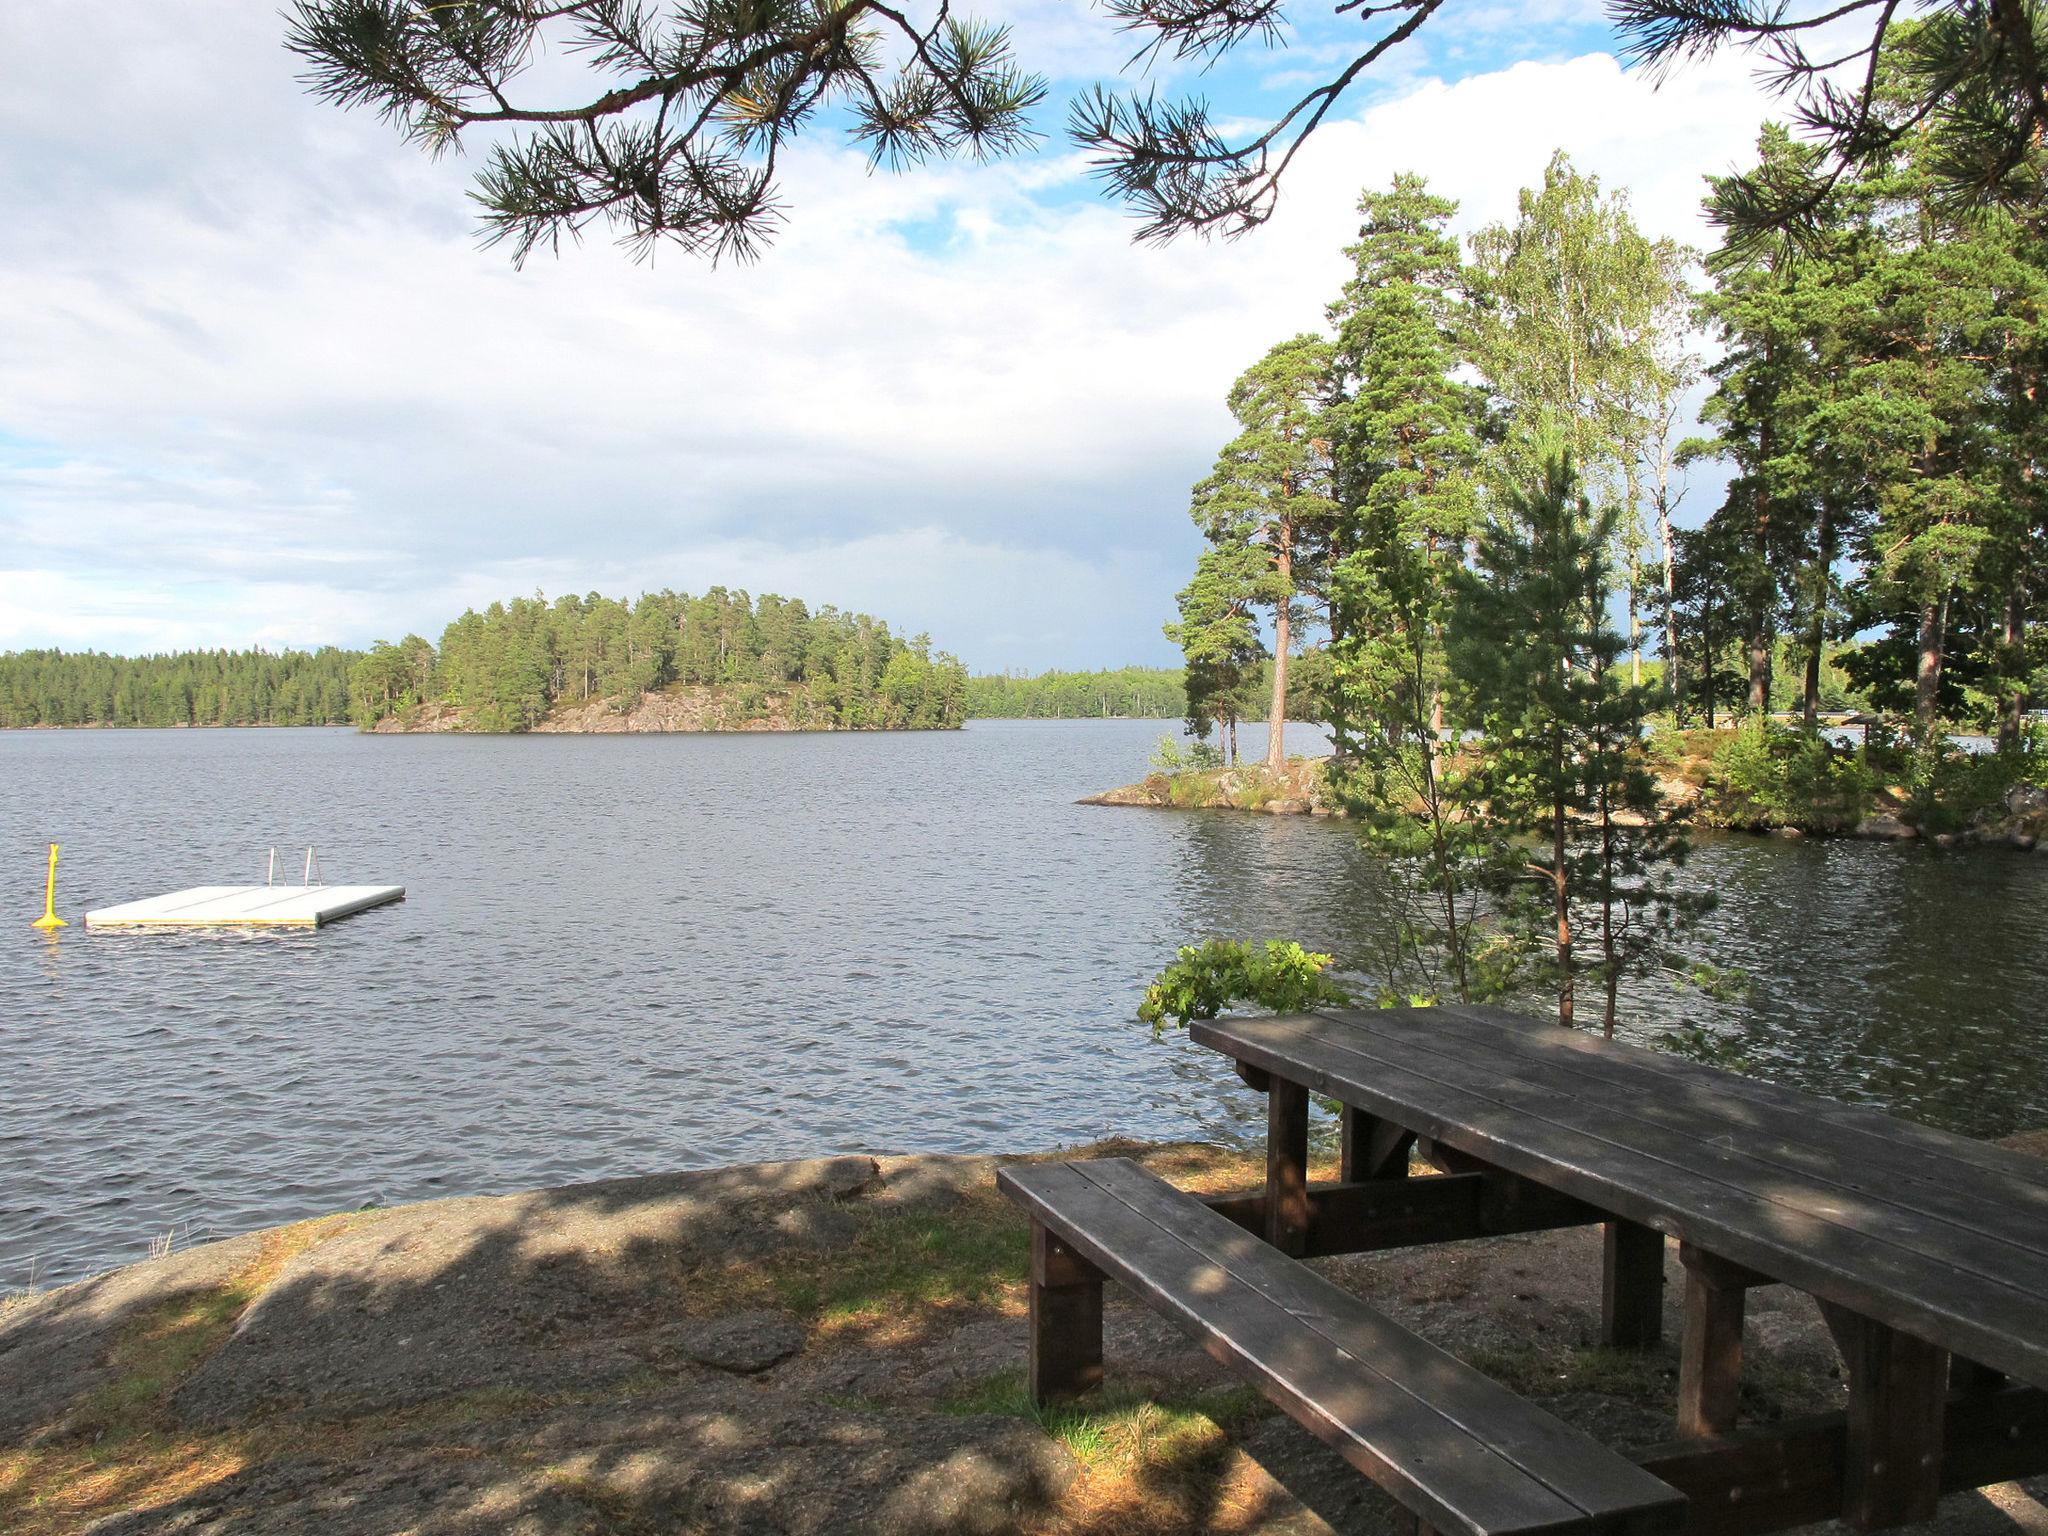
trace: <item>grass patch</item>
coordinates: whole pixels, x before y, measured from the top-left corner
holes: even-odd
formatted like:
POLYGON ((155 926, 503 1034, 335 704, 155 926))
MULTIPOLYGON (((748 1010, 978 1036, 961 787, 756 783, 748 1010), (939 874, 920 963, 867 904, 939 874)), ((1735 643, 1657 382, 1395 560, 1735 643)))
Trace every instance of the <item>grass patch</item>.
POLYGON ((937 1405, 939 1412, 962 1416, 1003 1416, 1030 1419, 1059 1441, 1088 1469, 1127 1472, 1155 1460, 1179 1460, 1192 1448, 1224 1449, 1230 1437, 1273 1411, 1253 1389, 1239 1386, 1154 1394, 1136 1386, 1109 1386, 1074 1402, 1037 1407, 1030 1402, 1024 1374, 1007 1371, 937 1405))
POLYGON ((693 1316, 710 1316, 751 1307, 785 1309, 828 1333, 859 1325, 887 1333, 889 1325, 908 1325, 930 1309, 1013 1302, 1022 1296, 1029 1229, 1019 1212, 990 1185, 969 1191, 942 1208, 853 1207, 856 1229, 846 1244, 822 1251, 797 1250, 684 1271, 676 1276, 679 1298, 693 1316))
POLYGON ((861 1229, 847 1251, 830 1257, 823 1265, 795 1272, 778 1265, 774 1283, 784 1306, 830 1329, 929 1308, 984 1304, 1021 1285, 1028 1254, 1028 1229, 1009 1202, 992 1191, 975 1191, 945 1210, 886 1210, 864 1213, 861 1229))
MULTIPOLYGON (((827 1334, 864 1328, 885 1338, 892 1329, 914 1328, 932 1310, 995 1306, 1010 1312, 1023 1305, 1030 1228, 1023 1214, 989 1181, 942 1205, 907 1208, 855 1203, 851 1208, 858 1227, 845 1245, 822 1252, 792 1251, 678 1274, 678 1292, 695 1315, 712 1315, 748 1307, 773 1307, 793 1313, 827 1334)), ((1113 1141, 1047 1155, 1057 1157, 1131 1155, 1180 1187, 1206 1192, 1248 1187, 1264 1179, 1264 1160, 1195 1143, 1158 1148, 1113 1141)))

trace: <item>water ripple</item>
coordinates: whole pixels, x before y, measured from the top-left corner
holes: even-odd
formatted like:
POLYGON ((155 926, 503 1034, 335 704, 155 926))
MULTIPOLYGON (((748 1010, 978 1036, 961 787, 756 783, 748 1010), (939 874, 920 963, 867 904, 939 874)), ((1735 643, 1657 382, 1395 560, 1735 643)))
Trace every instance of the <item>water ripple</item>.
MULTIPOLYGON (((956 736, 645 737, 568 740, 368 738, 332 731, 0 733, 0 853, 24 924, 47 840, 63 842, 62 903, 68 913, 202 881, 260 877, 266 847, 318 845, 330 879, 405 882, 409 900, 315 933, 27 934, 0 943, 0 1288, 142 1257, 153 1234, 228 1231, 359 1205, 751 1159, 846 1151, 1027 1149, 1121 1134, 1224 1137, 1258 1134, 1261 1104, 1213 1056, 1133 1022, 1136 993, 1176 944, 1201 935, 1282 932, 1359 957, 1384 923, 1371 865, 1342 826, 1300 819, 1077 808, 1075 797, 1132 777, 1160 729, 1151 723, 988 723, 956 736)), ((1689 873, 1723 897, 1704 949, 1756 977, 1752 1001, 1726 1015, 1759 1067, 1805 1086, 1984 1134, 2047 1119, 2048 858, 1941 855, 1925 849, 1738 839, 1707 847, 1689 873)), ((1711 1010, 1661 983, 1630 992, 1635 1028, 1668 1028, 1711 1010)))

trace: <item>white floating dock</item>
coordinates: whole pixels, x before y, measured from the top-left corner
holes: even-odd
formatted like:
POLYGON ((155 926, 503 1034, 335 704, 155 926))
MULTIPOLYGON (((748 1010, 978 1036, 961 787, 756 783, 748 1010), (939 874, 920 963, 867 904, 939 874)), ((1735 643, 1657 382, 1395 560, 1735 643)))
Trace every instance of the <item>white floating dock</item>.
POLYGON ((331 886, 218 886, 196 887, 86 913, 87 927, 152 926, 316 926, 404 897, 404 886, 335 885, 331 886))

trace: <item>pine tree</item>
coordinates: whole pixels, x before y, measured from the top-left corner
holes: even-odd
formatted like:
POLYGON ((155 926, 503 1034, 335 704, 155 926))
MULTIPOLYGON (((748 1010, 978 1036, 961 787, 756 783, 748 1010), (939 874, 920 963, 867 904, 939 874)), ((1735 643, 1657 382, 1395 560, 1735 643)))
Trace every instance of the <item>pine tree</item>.
POLYGON ((1187 721, 1190 733, 1204 739, 1213 727, 1221 727, 1227 763, 1237 761, 1236 727, 1241 716, 1243 692, 1264 653, 1253 614, 1267 571, 1264 553, 1246 538, 1219 541, 1200 556, 1192 581, 1178 596, 1179 621, 1165 626, 1166 638, 1180 646, 1184 654, 1187 721))
POLYGON ((1654 962, 1658 943, 1679 910, 1670 885, 1653 874, 1683 857, 1686 846, 1666 817, 1641 758, 1641 728, 1650 706, 1649 689, 1627 681, 1618 665, 1627 644, 1612 622, 1614 510, 1596 508, 1582 490, 1568 457, 1560 450, 1549 459, 1539 482, 1509 492, 1480 535, 1475 567, 1460 572, 1451 643, 1453 669, 1485 728, 1475 778, 1496 826, 1534 843, 1517 864, 1494 866, 1503 911, 1511 921, 1542 911, 1562 1025, 1577 1019, 1577 977, 1588 971, 1603 985, 1603 1024, 1610 1034, 1617 1018, 1619 981, 1627 971, 1654 962), (1580 908, 1587 908, 1598 958, 1587 964, 1580 908))
MULTIPOLYGON (((473 191, 493 238, 509 241, 517 259, 606 220, 642 253, 663 239, 715 255, 750 255, 782 214, 776 179, 780 159, 806 130, 829 124, 892 169, 958 153, 982 160, 1028 147, 1046 82, 1018 65, 1009 30, 956 16, 947 5, 901 8, 874 0, 710 6, 687 0, 294 0, 285 45, 306 64, 305 84, 332 104, 371 111, 432 154, 457 146, 472 127, 496 136, 473 191), (584 70, 528 72, 549 51, 584 60, 584 70)), ((1949 207, 2039 206, 2048 115, 2048 37, 2035 0, 1924 0, 1914 29, 1888 26, 1901 6, 1872 0, 1616 0, 1611 9, 1626 54, 1659 67, 1733 48, 1765 52, 1777 90, 1791 95, 1839 170, 1919 129, 1936 145, 1937 193, 1949 207), (1891 78, 1904 120, 1871 111, 1876 75, 1891 78)), ((1203 100, 1097 87, 1073 102, 1068 127, 1109 189, 1142 216, 1140 239, 1191 230, 1242 233, 1269 218, 1287 167, 1346 90, 1419 34, 1444 0, 1334 1, 1356 41, 1330 73, 1263 127, 1219 122, 1203 100)), ((1110 0, 1110 21, 1141 34, 1136 59, 1212 60, 1248 42, 1284 48, 1292 35, 1271 0, 1209 0, 1199 5, 1110 0)), ((1810 184, 1746 178, 1739 213, 1744 229, 1797 227, 1809 205, 1810 184)))
MULTIPOLYGON (((1285 767, 1288 671, 1302 593, 1316 584, 1336 507, 1332 496, 1331 425, 1327 415, 1330 369, 1330 343, 1314 335, 1301 335, 1275 346, 1234 383, 1227 403, 1241 430, 1221 452, 1212 474, 1195 488, 1190 513, 1212 546, 1220 550, 1252 545, 1262 551, 1266 566, 1244 599, 1274 615, 1267 766, 1277 773, 1285 767)), ((1242 562, 1232 561, 1231 571, 1247 570, 1242 562)))
POLYGON ((1407 961, 1426 970, 1440 950, 1450 987, 1461 999, 1473 996, 1471 865, 1485 853, 1476 810, 1464 793, 1465 776, 1445 764, 1442 645, 1452 574, 1460 564, 1474 524, 1477 390, 1456 378, 1468 317, 1458 245, 1445 231, 1457 205, 1429 194, 1423 178, 1400 174, 1387 192, 1362 195, 1360 239, 1347 249, 1354 271, 1329 313, 1337 334, 1336 480, 1340 503, 1329 575, 1331 711, 1338 755, 1368 843, 1388 859, 1397 878, 1411 878, 1427 916, 1405 924, 1407 961))

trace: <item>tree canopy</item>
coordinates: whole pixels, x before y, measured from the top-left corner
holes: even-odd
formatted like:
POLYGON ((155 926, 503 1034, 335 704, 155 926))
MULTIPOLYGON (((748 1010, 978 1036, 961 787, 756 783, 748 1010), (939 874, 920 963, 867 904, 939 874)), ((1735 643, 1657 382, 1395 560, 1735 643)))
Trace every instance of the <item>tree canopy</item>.
POLYGON ((350 717, 349 674, 362 653, 325 647, 315 651, 214 650, 130 657, 46 649, 0 653, 0 728, 91 725, 127 727, 345 724, 350 717))
POLYGON ((663 590, 628 601, 593 594, 519 598, 466 612, 446 627, 437 654, 416 636, 395 647, 381 642, 358 667, 354 678, 357 718, 365 724, 423 703, 445 703, 465 711, 474 729, 516 731, 533 727, 558 705, 602 701, 628 709, 646 692, 677 686, 724 689, 733 723, 761 717, 772 695, 785 700, 793 724, 818 728, 911 729, 958 727, 966 712, 966 670, 922 635, 904 640, 880 620, 827 606, 812 612, 802 601, 713 587, 700 596, 663 590))
MULTIPOLYGON (((297 0, 287 14, 287 47, 304 62, 308 88, 342 107, 372 110, 432 154, 454 149, 471 130, 496 133, 473 190, 490 240, 508 244, 516 261, 601 222, 642 255, 664 240, 715 258, 753 256, 784 214, 776 181, 783 152, 806 131, 836 132, 891 169, 941 156, 1000 157, 1031 145, 1048 83, 1025 65, 1008 29, 954 15, 948 0, 905 6, 872 0, 297 0), (552 68, 543 87, 531 71, 547 52, 581 61, 580 76, 552 68)), ((1810 174, 1737 178, 1723 211, 1742 232, 1802 225, 1840 170, 1915 133, 1929 141, 1933 194, 1954 208, 1988 202, 2038 212, 2048 108, 2048 29, 2038 0, 1936 0, 1918 7, 1916 27, 1895 28, 1904 0, 1610 0, 1609 14, 1631 61, 1663 71, 1729 48, 1753 51, 1821 152, 1810 174), (1899 111, 1877 111, 1879 75, 1889 77, 1899 111)), ((1071 103, 1067 128, 1107 191, 1139 217, 1139 238, 1250 230, 1270 217, 1288 166, 1341 99, 1369 70, 1413 41, 1446 0, 1330 0, 1331 21, 1350 32, 1329 72, 1270 122, 1241 129, 1198 96, 1167 97, 1127 82, 1094 86, 1071 103)), ((1159 57, 1208 64, 1244 45, 1280 50, 1302 35, 1277 0, 1104 0, 1108 22, 1133 37, 1135 71, 1159 57)))

